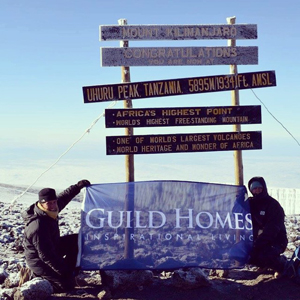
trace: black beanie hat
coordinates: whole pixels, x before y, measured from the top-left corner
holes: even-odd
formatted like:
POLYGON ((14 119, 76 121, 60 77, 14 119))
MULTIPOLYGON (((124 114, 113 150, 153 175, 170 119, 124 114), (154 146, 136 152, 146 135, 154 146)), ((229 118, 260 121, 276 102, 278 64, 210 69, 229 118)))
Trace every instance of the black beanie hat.
POLYGON ((43 203, 46 202, 54 200, 57 200, 57 198, 55 190, 51 188, 45 188, 41 190, 38 195, 39 195, 39 202, 43 203))

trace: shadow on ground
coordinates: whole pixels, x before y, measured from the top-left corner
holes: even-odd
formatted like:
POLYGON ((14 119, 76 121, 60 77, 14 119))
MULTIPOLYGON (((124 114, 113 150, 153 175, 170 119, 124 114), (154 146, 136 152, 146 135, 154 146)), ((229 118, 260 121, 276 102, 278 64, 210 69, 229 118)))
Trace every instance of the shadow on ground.
MULTIPOLYGON (((145 286, 141 288, 131 289, 126 288, 108 292, 105 299, 118 300, 170 300, 180 300, 185 299, 192 300, 196 299, 207 300, 215 299, 226 300, 243 300, 247 299, 264 300, 300 300, 300 284, 290 279, 284 278, 275 279, 272 272, 259 273, 249 270, 230 270, 226 278, 220 278, 216 276, 209 276, 210 282, 209 286, 186 290, 177 288, 173 286, 168 286, 163 284, 158 280, 149 286, 145 286)), ((97 295, 106 288, 101 285, 93 285, 77 288, 72 293, 66 294, 56 294, 51 297, 50 300, 75 299, 99 299, 97 295)))

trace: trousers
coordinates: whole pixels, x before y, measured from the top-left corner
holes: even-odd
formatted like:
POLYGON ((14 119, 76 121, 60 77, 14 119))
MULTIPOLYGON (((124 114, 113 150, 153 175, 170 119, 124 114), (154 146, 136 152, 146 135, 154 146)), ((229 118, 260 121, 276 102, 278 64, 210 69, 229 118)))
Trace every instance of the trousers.
POLYGON ((69 291, 73 289, 75 285, 75 272, 78 250, 78 234, 74 234, 60 237, 60 242, 58 248, 59 254, 63 259, 68 271, 67 274, 61 275, 54 271, 51 267, 46 264, 42 262, 39 263, 37 267, 31 268, 35 276, 44 278, 50 282, 54 290, 54 292, 58 292, 69 291))
POLYGON ((266 267, 274 270, 275 271, 280 272, 280 273, 284 271, 286 265, 287 259, 284 255, 281 255, 282 251, 283 250, 278 247, 274 246, 268 246, 264 247, 259 249, 259 250, 254 248, 251 254, 249 263, 255 265, 259 267, 265 268, 266 267))

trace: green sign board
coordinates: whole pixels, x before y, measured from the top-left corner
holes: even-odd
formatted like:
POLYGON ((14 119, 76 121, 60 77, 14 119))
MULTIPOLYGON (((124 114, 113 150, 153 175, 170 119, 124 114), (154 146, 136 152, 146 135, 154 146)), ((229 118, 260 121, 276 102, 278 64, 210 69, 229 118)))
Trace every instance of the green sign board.
POLYGON ((102 66, 181 66, 214 65, 253 65, 258 64, 258 46, 240 46, 238 47, 101 47, 101 62, 102 66))
POLYGON ((105 123, 107 128, 134 127, 153 127, 176 126, 188 126, 211 125, 248 124, 254 124, 261 123, 261 106, 220 106, 216 107, 179 107, 157 108, 135 109, 105 109, 105 123))
POLYGON ((228 151, 229 150, 251 150, 262 149, 262 142, 261 131, 250 131, 246 132, 226 132, 204 133, 178 134, 148 135, 120 136, 106 136, 106 143, 107 155, 143 154, 173 153, 188 152, 228 151))
POLYGON ((100 41, 119 40, 196 40, 203 39, 207 40, 218 39, 257 39, 257 25, 253 24, 232 24, 234 25, 223 24, 219 25, 101 25, 99 29, 100 35, 100 41))
POLYGON ((90 103, 131 99, 130 100, 157 97, 162 97, 180 95, 196 94, 212 92, 227 91, 237 89, 250 89, 276 86, 276 80, 275 71, 260 71, 262 72, 243 73, 226 75, 222 75, 198 77, 173 79, 142 82, 137 82, 114 84, 105 85, 87 86, 83 87, 83 93, 84 103, 90 103))

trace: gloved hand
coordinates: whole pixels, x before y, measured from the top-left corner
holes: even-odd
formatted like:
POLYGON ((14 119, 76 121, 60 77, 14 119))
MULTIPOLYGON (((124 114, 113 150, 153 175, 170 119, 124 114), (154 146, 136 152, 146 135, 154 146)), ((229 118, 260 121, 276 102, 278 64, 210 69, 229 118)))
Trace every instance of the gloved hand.
POLYGON ((90 185, 90 182, 87 180, 82 180, 77 183, 77 184, 80 189, 81 189, 90 185))

